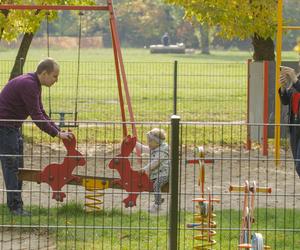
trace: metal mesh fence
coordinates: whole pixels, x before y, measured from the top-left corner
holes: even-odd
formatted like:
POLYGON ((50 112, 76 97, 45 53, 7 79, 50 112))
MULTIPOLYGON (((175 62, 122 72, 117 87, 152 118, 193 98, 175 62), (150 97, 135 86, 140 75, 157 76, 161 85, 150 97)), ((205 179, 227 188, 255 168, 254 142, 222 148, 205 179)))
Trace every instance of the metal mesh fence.
MULTIPOLYGON (((178 63, 177 77, 178 81, 177 111, 183 121, 246 121, 247 63, 178 63)), ((114 62, 81 62, 79 73, 76 62, 65 61, 60 62, 61 70, 59 81, 50 90, 43 88, 43 101, 45 110, 49 112, 51 106, 52 118, 59 119, 59 113, 65 113, 65 120, 74 120, 74 112, 78 111, 78 120, 121 121, 114 62), (75 110, 76 102, 78 108, 75 110)), ((126 62, 125 66, 134 113, 136 121, 168 121, 170 115, 173 111, 174 71, 174 63, 126 62)), ((0 87, 4 86, 7 81, 13 62, 1 60, 0 65, 0 87)), ((27 61, 23 72, 35 71, 36 61, 27 61)))
MULTIPOLYGON (((210 249, 237 249, 240 243, 251 243, 252 233, 257 233, 255 237, 259 238, 258 232, 264 237, 264 244, 274 249, 298 249, 300 225, 298 219, 300 202, 298 193, 299 183, 288 141, 282 139, 281 162, 276 168, 272 140, 270 140, 268 156, 262 154, 260 146, 254 143, 251 150, 246 149, 247 124, 239 123, 201 123, 181 122, 178 134, 174 137, 170 123, 137 123, 138 140, 147 146, 147 132, 156 127, 164 129, 167 135, 166 141, 171 148, 173 142, 179 139, 179 170, 178 194, 170 193, 172 182, 162 188, 162 197, 164 201, 157 211, 147 212, 153 207, 154 193, 147 191, 147 181, 134 182, 136 171, 122 171, 126 164, 118 164, 126 158, 133 170, 139 170, 149 162, 152 156, 143 151, 141 162, 135 153, 121 154, 122 124, 106 122, 82 122, 72 130, 77 139, 76 150, 82 154, 79 159, 85 158, 86 165, 77 165, 71 173, 77 177, 60 188, 66 195, 61 202, 56 202, 54 192, 38 173, 48 166, 43 175, 50 184, 65 173, 63 164, 67 151, 62 142, 39 131, 29 120, 23 127, 24 143, 24 164, 26 170, 20 171, 23 182, 23 196, 24 208, 32 213, 31 217, 12 216, 6 205, 6 190, 2 179, 0 197, 2 204, 0 208, 0 222, 1 228, 0 237, 1 249, 167 249, 173 236, 170 232, 170 213, 176 211, 176 204, 169 203, 172 195, 178 196, 178 249, 200 249, 205 245, 210 249), (49 165, 54 163, 61 164, 58 172, 50 172, 49 165), (146 188, 143 192, 126 192, 125 187, 130 188, 146 188), (136 202, 136 206, 125 208, 129 201, 136 202), (245 180, 249 180, 249 191, 245 185, 245 180), (120 185, 117 181, 120 177, 124 180, 120 185), (204 148, 196 151, 200 145, 204 148), (121 170, 116 167, 122 165, 121 170), (244 204, 249 200, 248 206, 244 204)), ((171 154, 167 157, 160 152, 161 160, 172 160, 171 154)), ((259 124, 251 124, 247 126, 263 126, 259 124)), ((69 158, 75 157, 71 154, 69 158)))

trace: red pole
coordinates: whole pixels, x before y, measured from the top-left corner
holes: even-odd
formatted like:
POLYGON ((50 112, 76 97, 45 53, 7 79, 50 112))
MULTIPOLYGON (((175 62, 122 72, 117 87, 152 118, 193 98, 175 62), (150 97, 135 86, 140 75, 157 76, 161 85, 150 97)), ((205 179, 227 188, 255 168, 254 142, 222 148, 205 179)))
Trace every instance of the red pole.
POLYGON ((263 96, 264 100, 264 104, 263 121, 264 125, 263 126, 263 155, 266 156, 268 155, 268 126, 267 124, 269 123, 268 118, 269 114, 268 113, 268 83, 269 79, 268 76, 269 70, 268 65, 269 67, 269 62, 267 61, 263 61, 264 77, 264 92, 263 96))
MULTIPOLYGON (((117 30, 117 27, 115 18, 112 4, 111 0, 107 0, 108 6, 110 13, 110 17, 111 31, 113 36, 115 40, 116 49, 118 58, 118 60, 121 71, 125 93, 130 119, 130 121, 132 124, 132 131, 134 136, 137 137, 137 132, 135 124, 135 121, 132 108, 128 85, 124 66, 123 61, 120 45, 120 42, 117 30)), ((137 156, 141 157, 141 153, 140 150, 136 149, 137 156)))
POLYGON ((251 150, 251 135, 249 123, 250 117, 249 119, 250 113, 249 111, 250 101, 249 95, 250 91, 250 64, 252 61, 252 59, 248 59, 247 62, 247 122, 247 131, 246 148, 247 150, 251 150))
POLYGON ((205 183, 204 185, 205 179, 205 169, 204 162, 202 162, 202 159, 199 165, 201 166, 200 172, 201 170, 201 184, 202 198, 204 198, 205 186, 204 187, 205 183))
POLYGON ((61 5, 30 5, 0 4, 0 10, 6 10, 4 9, 15 10, 87 10, 110 11, 110 24, 112 35, 112 44, 114 52, 114 56, 116 71, 117 80, 121 113, 122 120, 123 124, 123 136, 125 137, 127 134, 126 119, 122 89, 121 77, 120 72, 120 66, 121 68, 121 72, 124 84, 124 88, 125 90, 128 108, 130 116, 130 120, 132 123, 133 135, 137 137, 136 127, 135 127, 133 114, 126 76, 120 47, 120 43, 117 30, 116 31, 116 26, 114 14, 111 0, 107 0, 107 6, 96 6, 98 5, 93 6, 61 5))
MULTIPOLYGON (((112 33, 112 44, 113 48, 115 65, 117 80, 118 89, 119 99, 120 108, 121 112, 121 116, 123 124, 122 123, 123 131, 123 137, 126 137, 128 133, 126 123, 126 116, 125 112, 123 95, 122 90, 122 86, 120 72, 118 57, 117 52, 117 48, 115 37, 113 31, 112 33)), ((111 29, 112 31, 113 27, 110 18, 110 23, 111 29)))
POLYGON ((27 5, 9 4, 0 4, 0 9, 3 10, 84 10, 88 11, 89 10, 108 11, 108 6, 96 6, 98 5, 92 6, 88 6, 68 5, 27 5))

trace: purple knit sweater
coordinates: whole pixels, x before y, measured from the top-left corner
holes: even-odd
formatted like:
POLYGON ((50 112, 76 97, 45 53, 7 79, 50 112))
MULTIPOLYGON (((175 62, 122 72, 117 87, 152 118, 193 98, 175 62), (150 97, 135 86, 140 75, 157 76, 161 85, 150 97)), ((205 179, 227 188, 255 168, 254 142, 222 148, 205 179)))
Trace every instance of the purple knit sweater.
POLYGON ((50 119, 45 112, 41 100, 41 85, 38 78, 36 73, 28 73, 15 78, 8 82, 2 90, 0 94, 0 119, 17 120, 20 121, 0 121, 0 126, 13 127, 20 128, 24 120, 26 120, 29 115, 36 125, 43 131, 47 133, 53 137, 57 135, 59 129, 50 119))

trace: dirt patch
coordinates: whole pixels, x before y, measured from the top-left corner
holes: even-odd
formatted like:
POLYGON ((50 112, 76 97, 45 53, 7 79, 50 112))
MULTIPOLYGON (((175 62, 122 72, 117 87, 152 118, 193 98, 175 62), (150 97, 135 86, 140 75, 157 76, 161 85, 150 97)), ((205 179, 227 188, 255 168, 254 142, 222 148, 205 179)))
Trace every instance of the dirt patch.
POLYGON ((54 240, 50 238, 50 236, 45 232, 47 231, 43 232, 37 230, 30 232, 24 232, 24 230, 18 229, 8 229, 4 230, 0 230, 0 249, 4 249, 9 250, 7 249, 20 250, 28 250, 26 249, 35 250, 45 250, 47 249, 52 250, 56 249, 56 245, 54 240))
MULTIPOLYGON (((286 161, 282 162, 281 166, 276 168, 272 151, 268 157, 262 156, 260 151, 256 149, 248 151, 243 148, 215 147, 206 147, 207 152, 206 157, 215 159, 215 163, 206 165, 206 187, 210 187, 211 191, 222 200, 221 208, 240 208, 242 199, 241 194, 230 194, 228 190, 230 185, 243 185, 245 180, 255 180, 259 186, 268 186, 272 188, 272 194, 267 195, 263 194, 258 194, 257 205, 263 207, 272 207, 293 208, 299 201, 299 197, 294 195, 296 190, 299 190, 300 184, 294 170, 294 164, 291 158, 291 153, 282 151, 282 155, 286 155, 286 161)), ((120 144, 101 144, 97 145, 79 145, 79 151, 82 152, 87 160, 86 166, 75 169, 75 174, 118 178, 119 176, 117 172, 108 168, 107 164, 113 156, 119 153, 120 144)), ((180 173, 180 185, 181 209, 192 210, 193 206, 191 199, 199 194, 198 179, 199 170, 197 166, 185 164, 185 160, 192 157, 193 153, 192 148, 183 149, 184 153, 181 160, 180 173)), ((65 154, 65 150, 62 145, 55 144, 47 145, 25 145, 25 168, 40 169, 51 163, 61 163, 65 154)), ((48 185, 44 183, 40 185, 36 183, 24 182, 23 195, 25 205, 32 204, 46 206, 56 206, 57 202, 51 199, 51 190, 48 185)), ((123 207, 122 199, 127 197, 126 191, 115 189, 108 189, 103 191, 104 195, 104 207, 108 208, 112 207, 119 208, 123 207)), ((73 201, 81 203, 85 202, 85 195, 87 191, 82 187, 69 185, 63 189, 67 194, 67 198, 65 202, 69 202, 73 201)), ((147 209, 151 204, 154 195, 147 193, 143 193, 140 197, 139 204, 131 210, 147 209)), ((132 164, 134 169, 138 169, 147 162, 146 156, 142 164, 137 162, 133 157, 132 164)), ((1 178, 0 182, 3 186, 1 178)))

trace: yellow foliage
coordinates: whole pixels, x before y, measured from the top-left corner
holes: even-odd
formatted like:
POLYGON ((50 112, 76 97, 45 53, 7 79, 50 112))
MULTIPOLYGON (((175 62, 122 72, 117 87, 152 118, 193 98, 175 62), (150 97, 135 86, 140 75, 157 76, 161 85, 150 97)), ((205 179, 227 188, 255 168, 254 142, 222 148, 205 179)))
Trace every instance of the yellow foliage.
POLYGON ((186 18, 196 18, 201 23, 207 23, 211 26, 220 26, 220 34, 222 37, 230 39, 235 37, 243 39, 248 38, 256 34, 264 38, 273 37, 276 31, 277 17, 277 0, 207 0, 164 0, 168 3, 175 4, 184 7, 186 14, 186 18))
MULTIPOLYGON (((3 30, 2 36, 1 38, 5 40, 10 41, 15 40, 20 34, 25 33, 35 33, 40 26, 42 21, 46 18, 47 11, 31 10, 10 10, 8 15, 6 18, 0 11, 0 29, 3 30)), ((21 4, 44 5, 51 5, 60 4, 63 2, 59 0, 28 0, 26 1, 18 0, 13 2, 16 4, 21 4)), ((89 0, 83 1, 70 0, 68 1, 64 1, 65 5, 91 5, 95 4, 95 1, 89 0)), ((48 17, 50 21, 57 17, 57 11, 50 11, 48 17)), ((0 0, 0 4, 10 3, 10 0, 0 0)))

